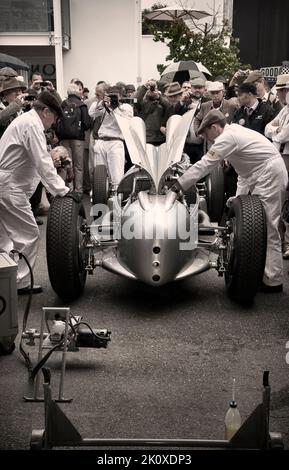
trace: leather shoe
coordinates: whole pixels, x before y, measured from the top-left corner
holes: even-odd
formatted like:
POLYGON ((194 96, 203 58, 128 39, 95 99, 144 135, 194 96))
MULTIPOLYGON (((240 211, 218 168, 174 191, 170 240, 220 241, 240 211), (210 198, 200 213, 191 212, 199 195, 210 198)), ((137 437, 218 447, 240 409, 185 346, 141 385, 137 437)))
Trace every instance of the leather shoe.
POLYGON ((275 286, 271 286, 267 285, 262 282, 261 286, 260 287, 259 291, 265 293, 279 293, 283 291, 283 284, 280 284, 275 286))
MULTIPOLYGON (((17 294, 20 295, 30 294, 31 290, 31 287, 29 286, 26 287, 17 289, 17 294)), ((39 285, 34 285, 32 290, 32 294, 37 294, 43 292, 43 290, 41 286, 39 285)))

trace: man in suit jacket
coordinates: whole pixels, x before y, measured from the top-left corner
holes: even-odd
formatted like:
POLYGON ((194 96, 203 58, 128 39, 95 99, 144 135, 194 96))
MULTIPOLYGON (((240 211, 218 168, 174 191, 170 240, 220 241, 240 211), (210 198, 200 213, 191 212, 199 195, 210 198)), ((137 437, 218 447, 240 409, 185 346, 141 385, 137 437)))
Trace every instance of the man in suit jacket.
POLYGON ((211 99, 210 101, 201 104, 200 110, 195 118, 195 126, 196 134, 204 118, 209 111, 213 109, 217 109, 221 111, 224 115, 228 124, 232 122, 234 114, 239 107, 238 101, 234 98, 228 100, 224 98, 225 92, 224 86, 222 82, 216 82, 212 82, 207 86, 207 91, 211 99))

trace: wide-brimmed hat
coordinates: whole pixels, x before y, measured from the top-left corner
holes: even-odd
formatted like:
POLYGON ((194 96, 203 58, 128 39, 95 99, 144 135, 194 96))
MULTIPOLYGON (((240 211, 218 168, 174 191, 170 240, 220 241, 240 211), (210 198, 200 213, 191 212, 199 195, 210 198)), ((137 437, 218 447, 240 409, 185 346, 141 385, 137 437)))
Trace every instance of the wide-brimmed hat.
POLYGON ((216 123, 223 123, 223 125, 226 121, 226 117, 221 111, 217 110, 212 110, 207 113, 202 122, 198 130, 197 134, 202 134, 205 129, 216 123))
POLYGON ((183 92, 183 91, 179 82, 173 82, 167 87, 166 92, 166 96, 171 97, 169 96, 173 96, 184 93, 183 92))
POLYGON ((21 80, 19 80, 15 77, 7 77, 3 79, 5 80, 1 80, 0 85, 0 93, 1 95, 4 91, 11 90, 19 88, 21 88, 23 91, 27 89, 27 84, 25 83, 21 80))
POLYGON ((63 111, 61 105, 58 100, 51 92, 47 91, 44 91, 38 95, 37 100, 33 101, 33 106, 42 105, 40 104, 44 105, 56 113, 59 118, 63 117, 63 111))
POLYGON ((2 67, 0 70, 0 78, 11 77, 16 77, 18 76, 18 72, 12 68, 10 67, 2 67))
POLYGON ((224 86, 222 82, 218 81, 213 81, 215 82, 209 82, 209 85, 207 87, 207 91, 210 92, 215 92, 224 91, 224 86))
POLYGON ((275 84, 276 89, 284 88, 288 88, 286 86, 287 82, 289 82, 289 74, 282 74, 280 75, 277 76, 276 86, 275 84))
POLYGON ((263 72, 259 70, 254 70, 250 72, 248 76, 244 81, 243 83, 253 83, 259 80, 264 78, 263 72))

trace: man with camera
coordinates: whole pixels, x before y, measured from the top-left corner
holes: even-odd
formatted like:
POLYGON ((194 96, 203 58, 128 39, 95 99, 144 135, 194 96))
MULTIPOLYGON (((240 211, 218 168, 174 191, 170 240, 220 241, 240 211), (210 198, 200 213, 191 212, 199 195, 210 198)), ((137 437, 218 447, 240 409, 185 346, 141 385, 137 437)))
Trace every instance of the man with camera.
POLYGON ((94 149, 94 161, 91 166, 94 168, 96 164, 106 164, 110 177, 113 189, 117 189, 117 187, 124 174, 125 156, 124 138, 115 116, 117 115, 130 120, 133 116, 133 109, 131 105, 121 102, 121 94, 119 88, 115 86, 110 88, 106 91, 103 99, 99 102, 94 102, 89 109, 89 114, 94 121, 93 126, 93 136, 95 140, 94 149))
POLYGON ((33 95, 34 94, 39 95, 42 91, 47 91, 53 94, 60 103, 62 102, 60 95, 59 95, 51 81, 47 80, 44 81, 42 75, 38 72, 34 72, 31 76, 31 82, 30 86, 28 90, 28 93, 33 95))
POLYGON ((139 88, 136 95, 137 101, 135 105, 136 114, 145 121, 146 129, 146 142, 155 145, 159 145, 165 141, 165 135, 161 131, 161 127, 165 121, 166 115, 171 106, 168 100, 161 93, 157 88, 157 84, 155 80, 149 80, 139 88))

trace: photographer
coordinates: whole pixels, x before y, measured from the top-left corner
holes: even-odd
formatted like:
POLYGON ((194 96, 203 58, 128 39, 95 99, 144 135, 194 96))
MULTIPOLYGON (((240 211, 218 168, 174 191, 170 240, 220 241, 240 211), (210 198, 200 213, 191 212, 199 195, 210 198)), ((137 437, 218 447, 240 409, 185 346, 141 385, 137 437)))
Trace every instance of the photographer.
POLYGON ((131 120, 133 116, 133 110, 132 106, 126 103, 121 103, 121 94, 118 87, 110 87, 105 94, 103 99, 99 102, 94 102, 89 109, 89 114, 94 120, 92 133, 95 140, 94 149, 94 162, 90 165, 93 169, 96 163, 101 163, 107 166, 111 181, 114 189, 116 189, 124 174, 125 156, 124 137, 115 117, 115 114, 131 120))
POLYGON ((60 97, 51 81, 47 80, 44 81, 42 76, 39 72, 34 72, 31 76, 31 81, 30 86, 28 90, 28 93, 33 95, 34 94, 38 95, 43 91, 47 91, 54 95, 57 100, 61 103, 62 101, 61 97, 60 97))
POLYGON ((136 94, 137 102, 135 105, 136 113, 145 122, 146 128, 146 142, 157 146, 161 144, 165 141, 165 136, 160 129, 165 120, 168 111, 171 107, 169 102, 161 93, 157 88, 157 84, 155 80, 150 80, 140 87, 136 94))

